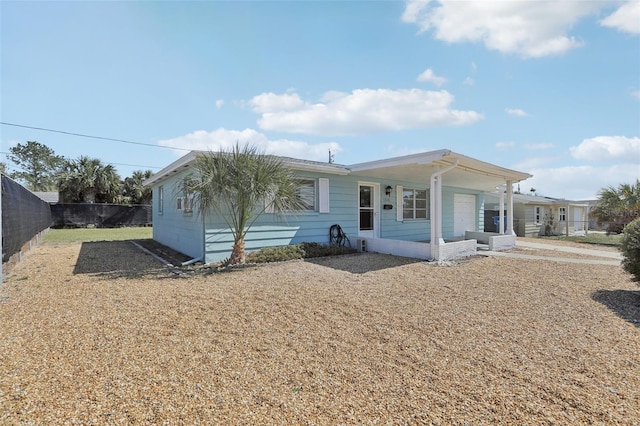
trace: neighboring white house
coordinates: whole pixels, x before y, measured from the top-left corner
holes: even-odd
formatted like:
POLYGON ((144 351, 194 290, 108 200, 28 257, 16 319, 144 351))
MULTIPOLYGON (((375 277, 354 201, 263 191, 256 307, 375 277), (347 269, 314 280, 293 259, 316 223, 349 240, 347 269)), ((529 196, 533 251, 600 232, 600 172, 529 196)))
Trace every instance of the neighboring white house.
MULTIPOLYGON (((266 247, 306 242, 330 243, 329 230, 336 223, 346 232, 352 245, 359 249, 425 259, 447 259, 475 254, 477 242, 488 243, 494 250, 514 247, 512 185, 532 175, 504 168, 444 149, 348 166, 281 157, 282 161, 304 180, 308 209, 283 217, 267 212, 256 221, 245 237, 246 250, 251 251, 266 247), (502 218, 506 232, 484 232, 485 195, 499 186, 505 187, 506 216, 502 218)), ((178 182, 193 171, 194 160, 203 152, 193 151, 164 168, 144 183, 153 189, 153 238, 159 242, 207 263, 217 262, 229 256, 234 242, 231 233, 223 219, 214 214, 200 215, 189 194, 180 194, 178 182)))
MULTIPOLYGON (((514 229, 517 236, 528 237, 547 235, 583 235, 589 230, 589 203, 541 196, 518 194, 513 194, 514 208, 514 229)), ((499 211, 498 201, 499 197, 492 194, 487 197, 487 203, 484 213, 488 216, 498 215, 499 211)), ((486 225, 491 221, 487 216, 486 225)))
POLYGON ((59 202, 60 198, 59 193, 58 191, 40 192, 36 191, 32 191, 33 194, 37 196, 44 201, 50 204, 55 204, 59 202))

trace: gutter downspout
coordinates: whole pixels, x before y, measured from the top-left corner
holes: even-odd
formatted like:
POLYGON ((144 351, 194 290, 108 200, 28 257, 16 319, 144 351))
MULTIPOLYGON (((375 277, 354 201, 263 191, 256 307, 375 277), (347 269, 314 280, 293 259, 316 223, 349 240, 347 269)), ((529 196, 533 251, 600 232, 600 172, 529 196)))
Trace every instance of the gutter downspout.
POLYGON ((188 261, 184 262, 181 263, 181 266, 187 266, 198 262, 203 261, 204 258, 202 257, 197 257, 199 258, 195 258, 188 261))
POLYGON ((205 214, 201 212, 200 211, 202 218, 202 254, 201 259, 205 264, 206 262, 206 227, 205 214))
POLYGON ((437 260, 440 258, 439 252, 437 249, 441 244, 445 244, 442 238, 441 220, 442 222, 442 195, 441 191, 442 183, 440 177, 445 173, 457 167, 459 161, 457 158, 454 163, 433 173, 430 178, 430 235, 431 257, 437 260))

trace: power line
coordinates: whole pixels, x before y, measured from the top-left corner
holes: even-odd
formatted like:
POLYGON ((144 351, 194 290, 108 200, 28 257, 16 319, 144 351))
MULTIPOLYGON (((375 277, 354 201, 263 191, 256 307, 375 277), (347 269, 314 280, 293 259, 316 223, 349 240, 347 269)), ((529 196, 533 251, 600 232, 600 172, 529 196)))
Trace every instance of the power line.
MULTIPOLYGON (((137 167, 149 169, 160 169, 163 167, 155 166, 142 165, 134 164, 119 163, 111 162, 104 162, 107 164, 120 166, 124 166, 137 167)), ((2 155, 6 156, 11 155, 10 153, 2 151, 0 151, 0 155, 2 155)))
POLYGON ((158 145, 147 143, 138 142, 120 139, 97 136, 83 134, 72 132, 58 130, 38 127, 5 122, 0 122, 3 125, 24 128, 48 132, 63 134, 74 136, 103 140, 112 141, 130 144, 160 148, 172 149, 186 151, 191 151, 191 149, 158 145))

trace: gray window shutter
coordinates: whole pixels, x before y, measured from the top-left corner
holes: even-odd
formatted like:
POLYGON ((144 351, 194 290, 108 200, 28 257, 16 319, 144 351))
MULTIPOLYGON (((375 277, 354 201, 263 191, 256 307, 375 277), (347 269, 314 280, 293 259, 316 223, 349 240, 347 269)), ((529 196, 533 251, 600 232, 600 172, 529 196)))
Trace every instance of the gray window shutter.
POLYGON ((396 189, 396 221, 400 221, 400 222, 404 220, 403 215, 403 186, 397 184, 396 189))
POLYGON ((330 213, 329 196, 329 179, 325 178, 319 178, 318 182, 319 196, 319 213, 330 213))

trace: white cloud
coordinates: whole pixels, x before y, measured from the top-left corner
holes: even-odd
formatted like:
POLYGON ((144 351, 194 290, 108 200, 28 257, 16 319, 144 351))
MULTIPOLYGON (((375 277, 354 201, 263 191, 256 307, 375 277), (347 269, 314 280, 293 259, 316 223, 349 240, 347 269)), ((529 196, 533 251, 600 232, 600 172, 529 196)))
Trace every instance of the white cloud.
POLYGON ((510 149, 516 146, 516 143, 512 141, 509 141, 505 142, 497 142, 495 145, 496 149, 501 150, 505 150, 510 149))
POLYGON ((475 82, 473 78, 469 77, 468 77, 463 80, 463 84, 467 86, 471 86, 474 85, 475 82))
MULTIPOLYGON (((248 144, 256 147, 265 153, 309 160, 324 161, 328 160, 328 150, 335 154, 343 150, 339 144, 334 142, 312 144, 305 142, 285 139, 269 140, 266 135, 251 129, 246 129, 241 131, 219 128, 210 132, 200 130, 175 138, 157 141, 160 146, 179 147, 183 149, 220 151, 232 149, 237 143, 241 145, 248 144)), ((184 151, 175 151, 180 155, 184 155, 184 151)))
POLYGON ((538 157, 528 157, 512 166, 514 169, 524 171, 530 173, 532 169, 540 168, 544 167, 548 167, 552 164, 554 164, 561 160, 561 158, 554 156, 540 156, 538 157))
POLYGON ((472 1, 440 0, 436 1, 418 0, 408 0, 401 20, 418 25, 420 33, 431 30, 435 38, 449 43, 472 42, 482 42, 488 49, 510 54, 517 54, 527 57, 539 57, 562 54, 574 48, 581 46, 582 42, 567 34, 575 23, 587 15, 596 13, 607 3, 592 1, 488 1, 480 0, 472 1))
POLYGON ((319 102, 315 103, 304 101, 295 93, 280 94, 264 93, 254 97, 248 103, 254 111, 261 114, 258 124, 261 129, 274 131, 326 135, 346 135, 367 134, 382 131, 423 128, 438 126, 455 126, 471 124, 484 118, 479 112, 450 109, 455 97, 446 91, 427 91, 416 89, 397 90, 379 89, 361 89, 348 93, 332 91, 325 94, 319 102))
POLYGON ((554 147, 554 145, 550 143, 540 143, 538 144, 525 144, 524 147, 529 150, 543 150, 550 149, 554 147))
POLYGON ((431 68, 428 68, 417 77, 417 81, 422 82, 430 82, 438 86, 439 87, 446 82, 446 78, 437 75, 433 72, 431 68))
POLYGON ((533 177, 520 183, 524 193, 528 188, 534 187, 539 195, 575 200, 596 199, 600 190, 609 186, 617 187, 620 183, 633 183, 638 177, 638 166, 631 164, 620 164, 602 167, 586 165, 560 167, 554 168, 544 167, 525 169, 516 169, 531 173, 533 177))
POLYGON ((525 110, 515 108, 506 108, 505 110, 508 115, 519 117, 524 117, 529 115, 524 111, 525 110))
POLYGON ((631 96, 637 99, 640 99, 640 90, 634 90, 631 92, 631 96))
POLYGON ((216 108, 219 109, 224 105, 224 101, 223 99, 219 99, 215 101, 216 108))
POLYGON ((636 165, 636 173, 640 163, 640 138, 636 137, 631 138, 622 136, 601 136, 583 140, 579 145, 570 147, 570 153, 574 158, 587 161, 598 162, 609 162, 616 161, 624 163, 632 163, 636 165))
POLYGON ((640 34, 640 3, 636 0, 628 1, 606 18, 599 22, 603 26, 614 28, 620 31, 635 34, 640 34))

